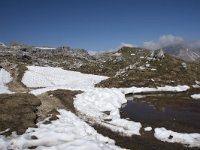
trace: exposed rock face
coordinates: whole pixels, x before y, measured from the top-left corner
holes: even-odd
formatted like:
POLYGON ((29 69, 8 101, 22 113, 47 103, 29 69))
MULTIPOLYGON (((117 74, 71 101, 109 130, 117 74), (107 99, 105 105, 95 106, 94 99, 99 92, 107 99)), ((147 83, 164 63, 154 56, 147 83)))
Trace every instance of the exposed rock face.
POLYGON ((195 61, 199 59, 200 59, 200 52, 198 51, 195 52, 195 51, 190 50, 186 48, 187 49, 180 49, 180 51, 178 55, 177 54, 178 57, 183 59, 187 61, 195 61))
POLYGON ((151 53, 150 57, 151 55, 151 58, 159 59, 160 60, 164 58, 165 57, 164 52, 162 49, 157 49, 159 50, 155 50, 151 53))

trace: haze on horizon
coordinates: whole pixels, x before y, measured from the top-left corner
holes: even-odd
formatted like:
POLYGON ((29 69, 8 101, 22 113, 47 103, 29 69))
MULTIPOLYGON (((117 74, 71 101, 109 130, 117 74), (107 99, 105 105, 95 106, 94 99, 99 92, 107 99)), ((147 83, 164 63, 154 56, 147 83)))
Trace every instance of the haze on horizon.
POLYGON ((86 0, 82 1, 78 0, 69 1, 71 0, 42 0, 44 1, 36 0, 32 1, 20 0, 16 1, 12 0, 0 0, 0 16, 1 20, 0 25, 0 41, 8 43, 14 41, 36 46, 50 46, 54 47, 66 45, 66 46, 83 48, 89 50, 104 50, 114 48, 120 45, 139 46, 147 47, 152 49, 154 48, 161 47, 166 44, 184 44, 190 47, 200 48, 200 32, 199 28, 200 24, 200 1, 196 0, 177 0, 161 1, 157 0, 147 1, 143 0, 139 1, 127 0, 104 0, 100 1, 86 0))

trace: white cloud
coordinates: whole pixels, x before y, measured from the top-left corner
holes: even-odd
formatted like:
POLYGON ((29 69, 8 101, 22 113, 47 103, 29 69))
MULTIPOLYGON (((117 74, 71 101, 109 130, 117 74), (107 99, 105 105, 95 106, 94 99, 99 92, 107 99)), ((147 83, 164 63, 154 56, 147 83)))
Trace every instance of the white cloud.
POLYGON ((139 47, 137 45, 129 43, 122 42, 120 45, 114 48, 105 50, 97 51, 91 51, 91 50, 87 52, 91 55, 100 54, 102 53, 109 52, 115 52, 122 48, 123 47, 132 47, 130 48, 135 47, 139 47))
POLYGON ((179 36, 169 35, 162 35, 157 42, 152 41, 148 41, 143 43, 143 47, 145 47, 145 48, 153 50, 166 47, 169 46, 174 46, 179 45, 186 48, 195 49, 200 49, 200 41, 190 42, 187 41, 183 38, 179 36))
POLYGON ((159 45, 160 43, 161 47, 163 47, 171 45, 184 44, 185 40, 181 37, 170 35, 165 35, 161 36, 159 40, 159 45))
POLYGON ((147 41, 149 42, 144 42, 143 47, 144 45, 144 49, 145 48, 153 50, 158 49, 160 48, 160 44, 158 43, 152 42, 154 41, 147 41))
POLYGON ((114 48, 102 51, 101 52, 101 53, 106 52, 115 52, 122 48, 123 47, 132 47, 130 48, 135 47, 139 47, 137 45, 129 43, 125 43, 123 41, 120 45, 114 48))
POLYGON ((190 49, 200 49, 200 41, 194 41, 188 44, 190 49))
POLYGON ((138 46, 130 43, 126 43, 122 42, 120 46, 121 47, 136 47, 138 46))

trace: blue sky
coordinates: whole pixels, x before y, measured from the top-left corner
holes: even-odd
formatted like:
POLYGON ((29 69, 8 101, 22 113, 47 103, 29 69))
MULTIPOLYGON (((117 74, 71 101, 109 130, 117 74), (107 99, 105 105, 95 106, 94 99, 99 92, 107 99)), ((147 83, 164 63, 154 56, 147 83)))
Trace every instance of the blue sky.
POLYGON ((160 36, 169 34, 181 37, 191 41, 196 40, 200 40, 200 0, 116 0, 0 0, 0 41, 7 42, 16 41, 37 46, 50 46, 54 47, 61 46, 66 46, 84 48, 90 50, 102 50, 114 48, 122 43, 130 43, 142 46, 144 41, 154 41, 158 40, 160 36))

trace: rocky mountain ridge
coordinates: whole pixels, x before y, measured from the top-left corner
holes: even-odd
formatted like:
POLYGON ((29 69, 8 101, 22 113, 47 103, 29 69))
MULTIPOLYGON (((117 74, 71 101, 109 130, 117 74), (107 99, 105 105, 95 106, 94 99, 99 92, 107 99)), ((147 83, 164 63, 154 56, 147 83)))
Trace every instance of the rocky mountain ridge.
MULTIPOLYGON (((0 66, 11 66, 23 64, 23 66, 30 65, 61 67, 65 69, 100 75, 110 76, 110 78, 104 81, 97 85, 103 87, 119 87, 142 86, 158 86, 171 85, 184 84, 193 85, 196 81, 200 81, 200 62, 196 61, 190 62, 182 60, 166 53, 162 49, 158 50, 152 51, 142 48, 137 48, 123 47, 116 52, 112 52, 102 53, 91 56, 86 50, 82 49, 75 49, 68 47, 51 48, 45 47, 36 47, 19 44, 10 45, 0 44, 0 66)), ((185 54, 183 50, 182 54, 185 54)))
POLYGON ((48 48, 46 47, 37 47, 29 46, 21 44, 11 44, 13 45, 4 46, 0 45, 0 58, 4 60, 10 57, 10 61, 17 62, 22 62, 28 64, 41 65, 62 66, 66 66, 69 68, 79 67, 81 65, 85 63, 87 63, 88 60, 92 60, 92 58, 85 49, 73 49, 69 47, 48 48))
POLYGON ((186 46, 180 45, 171 45, 173 46, 168 46, 163 48, 166 52, 176 57, 177 57, 186 61, 190 61, 191 62, 193 61, 200 60, 200 50, 196 49, 191 49, 186 46))

